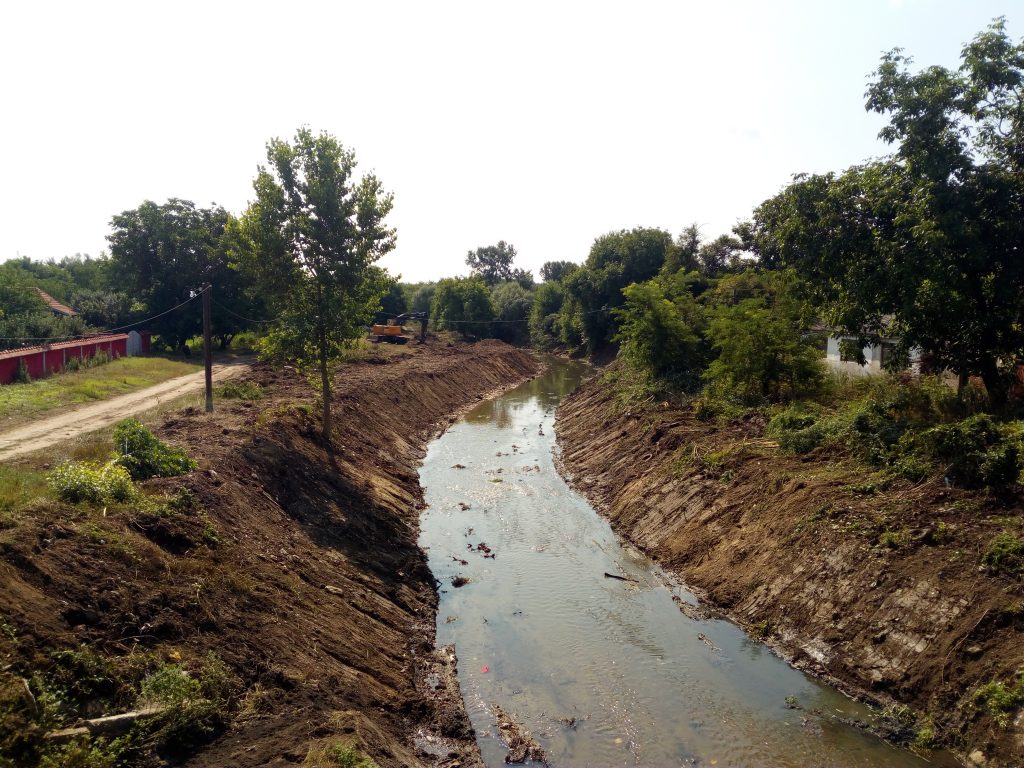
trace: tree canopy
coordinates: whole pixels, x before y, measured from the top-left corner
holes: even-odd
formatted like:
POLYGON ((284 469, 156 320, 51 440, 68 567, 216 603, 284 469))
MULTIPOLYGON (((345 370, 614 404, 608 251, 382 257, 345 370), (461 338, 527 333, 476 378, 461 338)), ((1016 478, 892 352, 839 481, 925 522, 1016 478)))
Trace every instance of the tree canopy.
POLYGON ((384 223, 392 207, 392 197, 372 173, 355 180, 356 155, 327 133, 314 134, 306 127, 300 128, 291 142, 273 138, 267 145, 267 166, 261 166, 253 185, 257 196, 240 221, 235 240, 235 257, 240 268, 254 280, 278 319, 264 340, 264 351, 273 358, 293 360, 318 388, 322 399, 322 433, 328 444, 331 440, 332 422, 331 400, 333 371, 345 349, 364 333, 364 324, 372 317, 388 287, 386 273, 372 265, 395 246, 395 231, 384 223))
POLYGON ((913 73, 910 59, 897 50, 885 55, 867 90, 866 108, 889 117, 879 136, 897 147, 893 156, 836 174, 797 177, 792 185, 754 211, 753 244, 767 264, 791 265, 810 282, 824 306, 826 320, 840 332, 857 338, 863 346, 889 336, 899 342, 893 365, 901 364, 912 346, 922 349, 932 366, 957 371, 963 384, 969 374, 980 374, 994 400, 1002 400, 1007 389, 1000 368, 1014 361, 1024 348, 1024 177, 1020 172, 1024 47, 1010 43, 1000 19, 963 49, 960 70, 933 66, 913 73))

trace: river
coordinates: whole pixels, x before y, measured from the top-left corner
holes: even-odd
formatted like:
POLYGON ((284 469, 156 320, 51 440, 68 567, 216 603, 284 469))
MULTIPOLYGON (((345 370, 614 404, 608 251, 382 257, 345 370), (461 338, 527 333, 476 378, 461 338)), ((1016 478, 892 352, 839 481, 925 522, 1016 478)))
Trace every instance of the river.
POLYGON ((441 589, 436 642, 456 645, 461 687, 486 765, 504 766, 505 750, 498 737, 492 708, 497 704, 533 733, 553 766, 834 766, 838 768, 956 765, 948 756, 932 753, 928 763, 906 749, 898 749, 839 719, 874 718, 872 711, 789 665, 728 621, 692 619, 672 599, 697 606, 697 599, 644 555, 618 540, 605 520, 559 476, 554 463, 556 406, 588 372, 586 366, 554 360, 546 373, 498 398, 483 402, 429 446, 420 474, 429 508, 423 513, 421 540, 441 589), (458 576, 469 582, 455 588, 458 576))

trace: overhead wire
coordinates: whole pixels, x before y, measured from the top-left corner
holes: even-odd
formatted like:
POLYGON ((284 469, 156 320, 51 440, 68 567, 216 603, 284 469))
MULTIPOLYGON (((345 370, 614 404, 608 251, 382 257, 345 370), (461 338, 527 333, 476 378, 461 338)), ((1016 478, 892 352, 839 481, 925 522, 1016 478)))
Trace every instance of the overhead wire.
MULTIPOLYGON (((111 329, 104 330, 102 335, 106 335, 119 332, 136 326, 145 324, 178 310, 189 304, 203 294, 199 292, 177 305, 155 315, 126 325, 111 329)), ((61 341, 78 339, 84 334, 75 334, 66 336, 28 337, 0 337, 0 341, 61 341)))

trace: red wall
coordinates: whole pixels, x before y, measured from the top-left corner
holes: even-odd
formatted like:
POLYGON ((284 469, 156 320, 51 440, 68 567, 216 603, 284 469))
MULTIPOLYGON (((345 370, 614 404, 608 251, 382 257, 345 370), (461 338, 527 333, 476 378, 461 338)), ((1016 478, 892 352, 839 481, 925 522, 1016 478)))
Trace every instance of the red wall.
MULTIPOLYGON (((63 370, 66 359, 76 358, 87 359, 95 355, 99 349, 116 359, 127 355, 127 337, 116 339, 109 339, 94 341, 84 340, 80 343, 61 343, 58 348, 26 350, 24 354, 0 357, 0 384, 8 384, 14 380, 21 363, 24 362, 29 375, 34 380, 63 370)), ((149 351, 149 334, 145 332, 142 336, 142 346, 144 353, 149 351)))

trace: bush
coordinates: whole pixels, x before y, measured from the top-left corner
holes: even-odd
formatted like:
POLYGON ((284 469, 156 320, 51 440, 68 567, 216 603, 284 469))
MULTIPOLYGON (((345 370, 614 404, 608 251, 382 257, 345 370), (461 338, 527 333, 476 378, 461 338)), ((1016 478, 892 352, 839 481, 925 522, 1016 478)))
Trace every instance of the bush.
POLYGON ((1024 568, 1024 541, 1009 533, 1001 533, 993 539, 983 557, 983 563, 993 573, 1001 572, 1013 575, 1019 574, 1024 568))
POLYGON ((118 462, 127 469, 133 479, 137 480, 155 477, 169 477, 184 474, 194 469, 197 465, 182 449, 173 447, 161 441, 140 422, 136 419, 132 418, 121 422, 115 427, 114 436, 115 449, 120 455, 118 462))
POLYGON ((128 470, 112 461, 102 464, 91 462, 76 463, 70 462, 61 465, 54 469, 48 477, 48 483, 59 499, 70 503, 89 502, 94 503, 127 501, 135 497, 136 491, 128 470))
POLYGON ((154 720, 152 740, 171 754, 185 754, 193 750, 196 745, 206 742, 226 724, 230 697, 237 688, 237 680, 217 654, 209 653, 195 678, 182 667, 174 664, 165 664, 142 681, 139 704, 163 706, 165 710, 154 720))
POLYGON ((262 398, 264 394, 263 388, 259 383, 248 381, 240 382, 230 381, 216 388, 216 394, 220 397, 226 399, 256 400, 262 398))
POLYGON ((989 713, 1001 728, 1008 728, 1012 716, 1024 703, 1024 677, 1019 677, 1012 686, 999 681, 993 681, 979 688, 975 694, 975 702, 984 703, 989 713))
POLYGON ((1015 481, 1021 472, 1020 450, 1017 444, 1008 440, 989 415, 978 414, 954 423, 940 425, 927 430, 921 436, 922 449, 933 458, 949 464, 951 474, 955 480, 968 487, 984 486, 1001 487, 1015 481))

